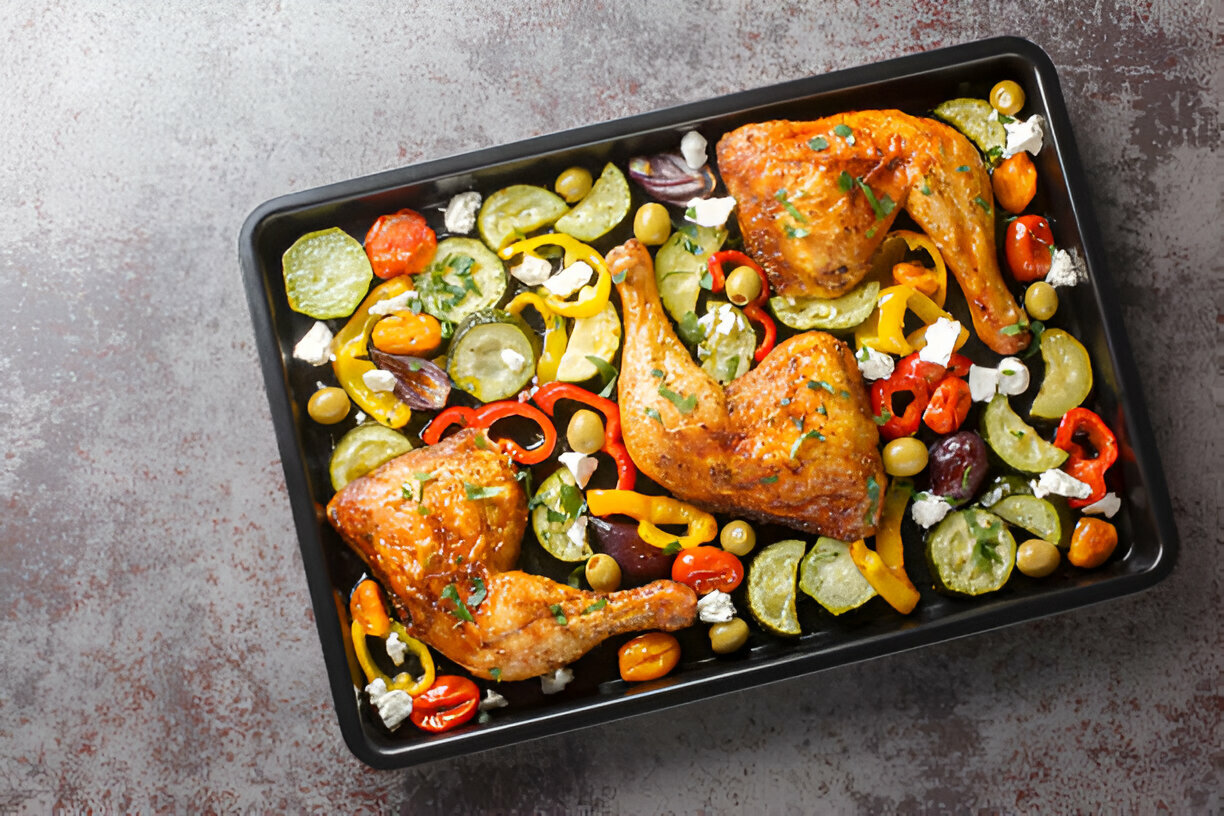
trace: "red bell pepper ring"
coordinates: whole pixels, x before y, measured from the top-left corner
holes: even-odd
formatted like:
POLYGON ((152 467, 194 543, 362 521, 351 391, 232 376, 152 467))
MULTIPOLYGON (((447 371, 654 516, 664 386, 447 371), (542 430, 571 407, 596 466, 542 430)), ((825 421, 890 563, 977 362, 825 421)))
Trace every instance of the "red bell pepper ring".
POLYGON ((923 414, 930 400, 930 387, 926 380, 914 375, 895 371, 889 378, 875 381, 871 389, 871 400, 873 412, 880 427, 880 435, 889 440, 912 435, 917 432, 923 414), (894 408, 894 399, 897 393, 908 392, 914 397, 902 414, 898 416, 894 408))
POLYGON ((912 375, 923 379, 933 388, 947 377, 967 377, 972 361, 967 357, 958 353, 953 353, 947 366, 942 366, 936 363, 921 360, 917 351, 898 361, 894 371, 903 375, 912 375))
POLYGON ((454 675, 442 675, 437 677, 431 687, 413 700, 413 708, 409 716, 414 725, 424 730, 436 733, 444 732, 467 722, 475 715, 479 704, 480 692, 475 683, 467 678, 454 675))
POLYGON ((1063 471, 1092 487, 1092 494, 1084 499, 1070 499, 1068 503, 1073 508, 1082 508, 1100 500, 1106 493, 1104 474, 1118 459, 1118 444, 1114 434, 1097 414, 1079 406, 1067 412, 1061 420, 1057 430, 1053 445, 1071 454, 1063 466, 1063 471), (1090 457, 1089 452, 1073 439, 1077 433, 1083 433, 1096 451, 1096 457, 1090 457))
POLYGON ((744 315, 751 321, 762 325, 763 336, 754 354, 755 361, 759 362, 765 358, 773 348, 776 341, 777 330, 773 320, 764 308, 770 293, 769 281, 765 272, 755 261, 742 252, 734 250, 724 250, 712 254, 706 263, 712 279, 711 292, 721 292, 725 285, 724 263, 732 262, 737 266, 747 266, 757 274, 761 283, 761 291, 756 299, 742 307, 744 315))
POLYGON ((556 381, 541 386, 532 398, 548 416, 553 417, 557 400, 566 399, 578 402, 602 414, 605 421, 604 443, 601 450, 615 461, 618 475, 616 490, 633 490, 636 482, 637 469, 623 443, 619 407, 615 402, 591 393, 573 384, 556 381))
POLYGON ((938 383, 931 395, 930 401, 923 412, 923 421, 938 434, 950 434, 956 431, 966 419, 972 403, 971 392, 967 383, 958 377, 947 376, 938 383))
POLYGON ((499 420, 515 416, 529 420, 538 425, 543 436, 543 442, 532 449, 525 448, 513 439, 505 438, 496 440, 516 463, 524 465, 538 464, 551 456, 556 444, 556 430, 548 416, 532 406, 513 400, 504 400, 487 404, 475 409, 461 406, 454 406, 443 411, 425 428, 421 435, 424 442, 429 445, 437 444, 446 430, 457 424, 463 427, 476 428, 488 431, 499 420))

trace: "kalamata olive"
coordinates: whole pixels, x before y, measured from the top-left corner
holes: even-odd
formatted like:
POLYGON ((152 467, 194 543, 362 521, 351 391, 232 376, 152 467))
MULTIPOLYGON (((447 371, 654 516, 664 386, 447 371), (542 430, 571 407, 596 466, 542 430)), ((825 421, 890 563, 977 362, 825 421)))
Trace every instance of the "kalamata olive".
POLYGON ((929 463, 930 487, 932 493, 949 498, 959 504, 967 501, 973 497, 983 484, 988 472, 987 446, 980 436, 972 431, 962 431, 941 439, 929 449, 929 463))
POLYGON ((637 523, 612 522, 596 517, 589 517, 588 528, 594 534, 596 550, 611 556, 620 567, 623 587, 637 586, 656 580, 669 577, 674 556, 665 554, 663 550, 642 540, 638 534, 637 523))
POLYGON ((611 592, 619 589, 621 581, 621 570, 615 559, 606 553, 596 553, 586 562, 585 569, 586 579, 593 590, 601 592, 611 592))
POLYGON ((747 521, 735 520, 725 525, 722 529, 720 535, 720 543, 723 549, 741 557, 749 554, 755 546, 756 540, 755 530, 747 521))
POLYGON ((587 170, 580 167, 570 167, 561 173, 556 180, 555 185, 556 192, 569 203, 573 204, 583 198, 591 189, 593 185, 592 174, 587 170))

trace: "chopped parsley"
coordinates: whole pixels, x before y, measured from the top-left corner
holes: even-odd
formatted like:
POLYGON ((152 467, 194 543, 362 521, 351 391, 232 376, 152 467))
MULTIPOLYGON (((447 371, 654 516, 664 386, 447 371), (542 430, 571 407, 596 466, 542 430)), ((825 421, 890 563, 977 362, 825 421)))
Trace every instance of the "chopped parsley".
POLYGON ((1009 124, 1015 122, 1015 118, 1008 115, 1002 113, 998 113, 997 118, 1000 123, 1005 124, 1009 124))
POLYGON ((839 189, 843 192, 850 192, 853 188, 855 184, 855 179, 851 174, 846 171, 842 171, 839 177, 838 182, 839 189))
POLYGON ((852 129, 847 125, 843 123, 834 127, 833 132, 838 136, 846 140, 847 144, 853 146, 855 143, 855 139, 852 129))
POLYGON ((1026 435, 1024 431, 1012 430, 1012 435, 1021 440, 1026 435))
POLYGON ((582 613, 584 615, 592 613, 604 608, 607 604, 606 598, 601 598, 584 609, 582 613))
POLYGON ((870 187, 860 178, 854 180, 863 192, 874 212, 877 220, 882 220, 892 212, 896 205, 887 194, 883 195, 880 199, 877 199, 870 187))
POLYGON ((734 355, 727 359, 724 365, 724 372, 725 378, 729 381, 735 379, 738 373, 738 369, 740 361, 740 357, 738 355, 734 355))
POLYGON ((804 425, 805 417, 793 416, 790 419, 797 429, 802 430, 804 425))
POLYGON ((796 228, 789 225, 784 225, 784 231, 788 239, 797 239, 806 237, 811 233, 805 228, 796 228))
POLYGON ((658 393, 673 404, 680 413, 686 415, 690 413, 697 407, 698 399, 695 394, 683 395, 671 390, 664 385, 658 386, 658 393))
POLYGON ((661 416, 657 410, 652 407, 647 407, 643 409, 645 415, 662 425, 663 423, 661 416))
POLYGON ((893 417, 893 415, 887 406, 883 407, 882 415, 878 416, 873 415, 874 422, 879 426, 887 424, 893 417))
POLYGON ((781 203, 787 211, 798 223, 803 224, 808 223, 806 218, 788 199, 788 194, 786 188, 781 188, 775 193, 774 198, 781 203))
POLYGON ((956 172, 962 173, 966 172, 970 169, 968 165, 962 165, 956 168, 956 172))
POLYGON ((618 284, 623 283, 627 275, 627 270, 622 270, 622 271, 614 273, 611 278, 611 279, 614 284, 618 284))
POLYGON ((978 204, 988 215, 992 213, 991 205, 979 196, 974 196, 974 202, 978 204))
POLYGON ((473 501, 487 499, 502 494, 504 487, 484 487, 464 482, 464 488, 466 499, 473 501))
POLYGON ((425 484, 434 479, 434 474, 427 472, 419 472, 413 474, 413 478, 416 482, 415 486, 405 481, 401 486, 403 498, 420 501, 423 496, 423 489, 425 484))
POLYGON ((828 145, 828 141, 822 136, 817 136, 808 141, 808 146, 815 151, 821 151, 827 149, 828 145))
POLYGON ((665 376, 665 372, 661 369, 656 368, 651 370, 651 375, 656 378, 662 378, 665 376))
POLYGON ((817 413, 827 416, 827 410, 823 404, 822 404, 817 407, 817 413))
POLYGON ((772 484, 777 482, 779 478, 777 474, 769 476, 763 477, 757 481, 763 485, 768 484, 772 484))
POLYGON ((450 583, 445 586, 441 593, 441 597, 452 601, 455 605, 455 609, 451 610, 451 614, 463 621, 474 622, 474 619, 465 603, 459 596, 455 583, 450 583))
POLYGON ((679 540, 675 540, 664 547, 662 551, 663 555, 674 555, 679 553, 682 548, 679 540))
POLYGON ((996 146, 991 148, 986 152, 986 156, 992 165, 999 161, 1002 157, 1003 151, 1001 147, 996 146))
POLYGON ((592 355, 586 355, 585 359, 595 367, 604 383, 604 387, 598 395, 605 398, 610 395, 618 377, 618 370, 608 362, 598 356, 592 355))
POLYGON ((827 382, 822 380, 816 380, 807 382, 807 387, 812 390, 825 389, 828 393, 833 394, 835 393, 835 389, 827 382))
POLYGON ((873 226, 866 231, 865 235, 869 238, 873 238, 876 233, 876 228, 877 227, 873 226))
POLYGON ((711 292, 713 288, 713 279, 712 274, 707 267, 701 274, 699 280, 699 287, 711 292))
POLYGON ((686 209, 685 214, 685 218, 691 221, 696 221, 697 216, 695 207, 691 206, 686 209))
POLYGON ((554 615, 556 622, 561 625, 568 625, 568 620, 565 615, 560 604, 552 604, 549 608, 550 612, 554 615))
POLYGON ((932 191, 929 186, 924 176, 923 182, 923 186, 920 188, 920 192, 924 195, 928 196, 932 195, 932 191))
POLYGON ((566 482, 562 482, 559 489, 560 509, 567 519, 576 519, 582 512, 584 504, 583 494, 577 486, 566 482))
POLYGON ((794 460, 804 441, 813 438, 823 442, 826 438, 822 433, 817 430, 811 430, 799 436, 793 444, 790 450, 790 458, 794 460))
POLYGON ((690 254, 695 255, 700 255, 703 251, 701 245, 687 237, 684 237, 681 242, 684 250, 690 254))
POLYGON ((470 593, 467 602, 471 608, 477 608, 487 597, 487 588, 481 578, 477 576, 472 579, 474 591, 470 593))
POLYGON ((495 682, 500 682, 501 678, 502 670, 498 667, 493 667, 490 671, 490 676, 495 682))
POLYGON ((567 578, 567 584, 574 588, 579 588, 581 579, 585 572, 585 561, 578 564, 578 566, 573 570, 571 572, 567 578))
POLYGON ((864 519, 865 523, 870 524, 872 523, 879 505, 881 489, 879 483, 874 476, 869 476, 866 483, 869 505, 867 513, 864 519))
POLYGON ((780 406, 785 406, 789 405, 792 401, 790 397, 785 397, 780 400, 780 406))
POLYGON ((427 516, 431 513, 428 507, 424 505, 418 505, 417 510, 418 515, 427 516))

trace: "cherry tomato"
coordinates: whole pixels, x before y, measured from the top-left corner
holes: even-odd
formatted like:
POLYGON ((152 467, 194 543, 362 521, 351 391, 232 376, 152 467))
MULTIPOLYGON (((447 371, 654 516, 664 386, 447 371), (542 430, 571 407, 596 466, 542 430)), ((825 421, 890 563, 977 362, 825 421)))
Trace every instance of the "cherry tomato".
POLYGON ((379 278, 388 279, 403 274, 413 274, 423 271, 432 260, 436 249, 436 235, 420 214, 410 209, 404 209, 395 213, 379 217, 366 234, 364 246, 374 272, 379 278))
POLYGON ((680 645, 676 638, 663 632, 651 632, 634 638, 623 645, 618 652, 618 664, 621 677, 628 682, 638 682, 656 679, 667 674, 678 664, 681 652, 680 645))
POLYGON ((359 621, 367 634, 384 639, 390 632, 391 624, 379 585, 373 580, 368 578, 361 581, 352 593, 350 600, 350 613, 353 620, 359 621))
POLYGON ((1053 236, 1046 218, 1036 215, 1025 215, 1017 218, 1010 223, 1006 232, 1005 251, 1007 262, 1014 278, 1022 282, 1029 282, 1043 278, 1049 271, 1052 261, 1053 236))
POLYGON ((442 675, 437 677, 431 687, 413 700, 413 708, 409 718, 415 725, 424 730, 436 733, 443 732, 464 724, 476 714, 480 693, 474 682, 467 678, 453 675, 442 675))
POLYGON ((965 420, 972 404, 970 388, 965 381, 957 377, 947 377, 936 387, 923 414, 923 420, 931 429, 940 434, 949 434, 955 432, 965 420))
POLYGON ((673 580, 691 587, 699 595, 704 595, 716 590, 730 592, 740 585, 744 575, 743 564, 736 555, 720 548, 711 546, 698 546, 680 551, 673 563, 671 572, 673 580))

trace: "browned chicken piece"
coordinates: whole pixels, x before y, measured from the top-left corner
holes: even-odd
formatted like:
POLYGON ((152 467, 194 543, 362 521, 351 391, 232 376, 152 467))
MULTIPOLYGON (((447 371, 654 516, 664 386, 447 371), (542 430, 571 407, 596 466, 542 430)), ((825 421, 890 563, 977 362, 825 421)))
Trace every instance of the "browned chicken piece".
POLYGON ((719 172, 735 202, 746 248, 767 272, 774 292, 789 297, 838 297, 856 285, 869 271, 871 257, 902 208, 934 241, 964 292, 978 336, 994 351, 1009 355, 1029 346, 1030 333, 1004 334, 1001 330, 1020 321, 1023 315, 999 272, 994 237, 994 204, 990 178, 976 148, 955 129, 933 120, 915 117, 893 110, 849 112, 810 122, 774 121, 746 125, 724 136, 717 145, 719 172))
POLYGON ((527 520, 526 497, 511 463, 481 431, 467 428, 433 446, 410 451, 347 485, 328 503, 327 518, 392 595, 394 603, 411 618, 405 622, 411 634, 478 676, 509 681, 535 677, 569 664, 612 635, 644 629, 676 630, 694 623, 697 596, 689 587, 670 581, 658 581, 636 589, 607 593, 581 591, 540 576, 514 570, 527 520), (462 600, 474 620, 465 623, 452 593, 462 600), (556 605, 568 623, 559 624, 556 605), (480 584, 488 594, 479 601, 480 584), (592 608, 602 598, 607 604, 592 608))
POLYGON ((814 331, 798 335, 780 344, 754 369, 724 388, 696 365, 675 334, 659 300, 650 253, 637 241, 632 240, 607 255, 614 278, 625 275, 618 287, 624 310, 624 343, 618 394, 625 443, 633 460, 644 473, 677 496, 710 510, 742 515, 848 541, 873 534, 885 479, 878 447, 878 433, 858 367, 850 349, 829 334, 814 331))

